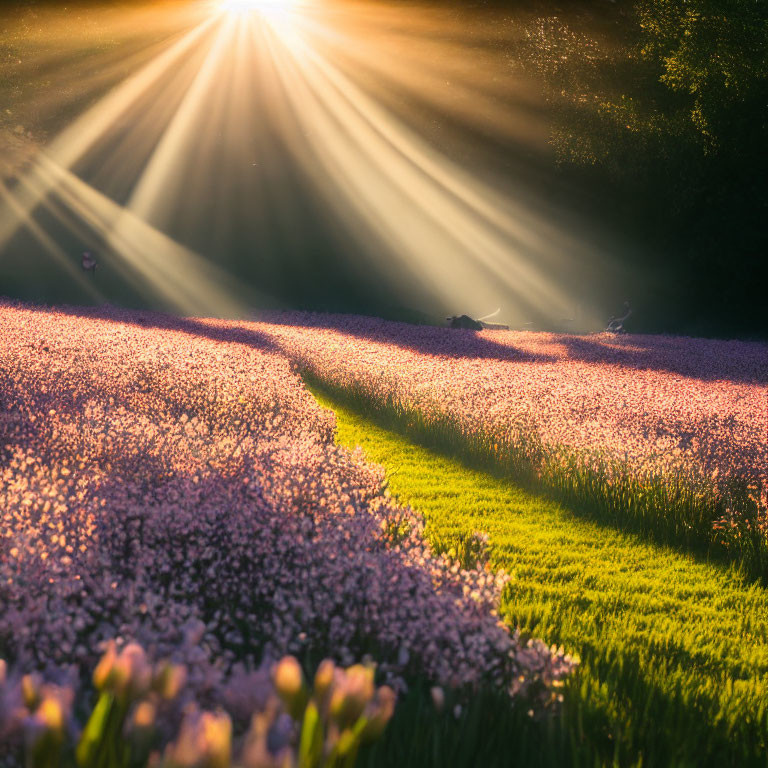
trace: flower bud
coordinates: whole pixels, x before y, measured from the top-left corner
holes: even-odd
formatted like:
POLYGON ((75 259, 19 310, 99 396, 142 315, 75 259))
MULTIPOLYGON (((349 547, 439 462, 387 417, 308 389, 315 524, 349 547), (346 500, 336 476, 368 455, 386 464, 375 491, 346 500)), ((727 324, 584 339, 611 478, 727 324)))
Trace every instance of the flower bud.
POLYGON ((376 692, 372 707, 369 706, 368 721, 362 734, 362 738, 367 741, 372 741, 378 739, 381 735, 386 727, 394 712, 396 700, 396 695, 393 689, 388 686, 382 686, 376 692))
POLYGON ((294 719, 299 719, 306 703, 306 693, 302 670, 297 660, 291 656, 286 656, 276 665, 273 675, 275 690, 294 719))
POLYGON ((131 722, 132 730, 137 731, 145 731, 153 728, 156 717, 156 706, 151 702, 146 700, 139 703, 134 711, 131 722))
MULTIPOLYGON (((156 734, 157 708, 154 700, 145 699, 139 702, 132 714, 125 730, 125 735, 130 744, 130 752, 136 760, 137 765, 145 765, 152 751, 153 744, 156 734)), ((82 763, 88 763, 85 759, 82 763)))
POLYGON ((47 695, 41 701, 34 715, 34 719, 44 727, 47 731, 59 732, 63 732, 65 715, 61 701, 56 697, 52 695, 47 695))
POLYGON ((268 765, 271 758, 267 744, 267 737, 270 724, 268 716, 263 713, 257 713, 252 716, 251 725, 245 737, 241 755, 241 762, 245 768, 263 768, 268 765))
POLYGON ((337 684, 331 697, 330 710, 332 716, 342 728, 355 722, 362 714, 366 706, 374 695, 374 672, 373 668, 357 664, 351 667, 337 677, 337 684))
POLYGON ((314 680, 314 694, 318 703, 323 703, 330 693, 334 680, 336 667, 333 661, 326 659, 320 663, 317 669, 314 680))
POLYGON ((166 701, 170 701, 176 698, 183 687, 186 681, 187 672, 185 666, 164 662, 158 669, 152 684, 153 689, 166 701))
POLYGON ((45 691, 42 696, 34 714, 25 721, 25 736, 30 765, 57 765, 60 751, 64 738, 65 722, 67 717, 62 698, 57 691, 45 691))
POLYGON ((225 713, 195 712, 188 714, 185 718, 177 741, 166 749, 164 765, 180 768, 229 768, 231 755, 232 723, 225 713))
POLYGON ((117 657, 116 648, 114 641, 110 641, 104 654, 98 663, 93 674, 93 683, 97 690, 102 691, 111 684, 115 661, 117 657))
POLYGON ((144 651, 137 643, 130 643, 120 653, 114 665, 116 693, 131 699, 140 697, 148 691, 152 680, 152 672, 144 651))
POLYGON ((40 702, 40 680, 37 675, 27 674, 21 678, 21 687, 22 697, 25 705, 29 710, 34 711, 38 706, 40 702))
POLYGON ((228 768, 230 762, 231 748, 232 725, 228 716, 223 713, 219 714, 203 713, 202 723, 204 742, 204 748, 208 758, 207 764, 212 768, 228 768))
POLYGON ((440 686, 435 686, 430 689, 430 694, 435 708, 438 713, 442 711, 444 707, 445 703, 445 695, 443 690, 440 686))

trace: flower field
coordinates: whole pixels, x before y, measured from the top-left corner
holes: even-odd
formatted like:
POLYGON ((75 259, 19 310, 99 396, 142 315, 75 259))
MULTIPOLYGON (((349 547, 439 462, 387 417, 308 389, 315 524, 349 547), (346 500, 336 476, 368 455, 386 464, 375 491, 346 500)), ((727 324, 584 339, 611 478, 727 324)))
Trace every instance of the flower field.
POLYGON ((586 337, 542 333, 485 331, 480 333, 414 326, 361 317, 287 314, 268 317, 257 326, 317 382, 379 411, 393 415, 409 428, 439 439, 447 447, 492 459, 517 477, 589 507, 600 516, 670 541, 725 550, 768 579, 766 548, 766 500, 768 472, 768 346, 760 343, 665 337, 595 335, 586 337))
MULTIPOLYGON (((347 667, 370 656, 377 664, 377 679, 402 692, 415 681, 467 691, 493 688, 541 712, 558 700, 558 688, 575 664, 567 655, 506 629, 494 612, 507 576, 431 553, 423 538, 421 518, 384 495, 382 472, 333 442, 334 420, 307 392, 275 326, 188 320, 122 310, 54 310, 5 303, 0 305, 0 654, 5 661, 0 684, 0 752, 18 747, 25 724, 40 725, 35 711, 11 706, 23 672, 36 672, 69 694, 58 696, 76 720, 80 701, 93 696, 86 680, 110 640, 139 643, 153 664, 166 660, 185 669, 184 696, 204 707, 225 707, 237 725, 263 706, 263 690, 252 677, 285 654, 293 654, 309 670, 325 657, 347 667)), ((317 350, 330 354, 325 337, 317 350)))
MULTIPOLYGON (((316 404, 301 375, 453 454, 490 460, 514 478, 555 493, 620 528, 639 528, 655 537, 726 553, 766 578, 766 345, 686 339, 455 331, 350 317, 282 313, 251 322, 180 318, 114 309, 55 309, 0 303, 0 758, 14 762, 25 744, 32 765, 52 765, 50 750, 70 743, 76 764, 95 767, 121 746, 98 746, 123 737, 147 750, 146 723, 153 724, 153 754, 165 765, 352 765, 362 735, 382 730, 398 696, 433 687, 435 705, 501 694, 522 713, 555 713, 576 663, 570 656, 503 624, 497 611, 516 622, 541 608, 528 597, 519 615, 507 574, 490 567, 487 533, 443 534, 426 542, 422 516, 389 496, 383 470, 335 442, 335 415, 316 404), (318 668, 313 691, 300 681, 318 668)), ((578 612, 563 620, 570 649, 579 648, 578 612)), ((589 659, 582 680, 603 674, 597 657, 589 659)), ((707 686, 703 709, 723 706, 707 686)), ((624 678, 611 672, 606 679, 619 693, 624 678)), ((630 690, 641 707, 643 687, 630 690)))

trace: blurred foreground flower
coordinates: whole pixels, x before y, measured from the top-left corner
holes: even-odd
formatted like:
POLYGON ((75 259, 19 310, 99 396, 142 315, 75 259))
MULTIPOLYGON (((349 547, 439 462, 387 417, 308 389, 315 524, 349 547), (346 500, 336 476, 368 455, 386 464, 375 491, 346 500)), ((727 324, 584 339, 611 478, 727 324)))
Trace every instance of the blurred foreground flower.
POLYGON ((389 686, 375 687, 373 665, 355 665, 344 670, 328 660, 321 663, 315 676, 314 690, 308 687, 298 661, 289 655, 273 666, 272 685, 263 708, 252 714, 250 729, 243 737, 233 738, 233 719, 222 709, 213 712, 200 709, 184 687, 187 670, 166 661, 153 666, 142 647, 132 642, 119 650, 114 642, 109 643, 92 677, 99 697, 81 733, 73 721, 75 689, 45 683, 37 676, 14 677, 0 661, 0 743, 19 743, 28 768, 75 768, 231 768, 353 768, 361 744, 379 739, 393 714, 396 696, 389 686))
POLYGON ((57 768, 60 763, 62 748, 64 744, 67 724, 73 697, 71 690, 48 685, 42 687, 39 701, 32 715, 25 720, 24 728, 25 745, 28 756, 28 763, 36 768, 57 768))
POLYGON ((282 695, 288 707, 300 704, 304 707, 299 743, 298 764, 303 768, 329 768, 354 765, 361 744, 374 741, 381 736, 394 711, 396 693, 388 686, 374 687, 374 665, 354 665, 346 669, 339 668, 330 660, 321 661, 315 676, 314 691, 307 692, 298 664, 295 659, 288 657, 276 666, 275 679, 282 682, 282 695), (309 696, 304 706, 303 696, 309 696))

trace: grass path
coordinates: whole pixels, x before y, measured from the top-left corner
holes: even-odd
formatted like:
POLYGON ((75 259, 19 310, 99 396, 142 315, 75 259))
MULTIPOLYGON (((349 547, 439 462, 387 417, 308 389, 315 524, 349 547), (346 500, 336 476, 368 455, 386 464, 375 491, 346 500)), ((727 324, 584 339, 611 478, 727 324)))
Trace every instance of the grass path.
POLYGON ((314 390, 320 402, 336 411, 340 444, 362 446, 369 460, 386 467, 391 493, 425 514, 429 539, 446 544, 456 537, 482 530, 491 536, 492 562, 514 574, 513 582, 503 599, 502 614, 512 624, 580 655, 583 667, 567 693, 564 723, 573 764, 711 765, 724 766, 768 765, 768 591, 745 582, 736 571, 709 564, 578 517, 559 505, 521 490, 508 482, 419 445, 314 390))

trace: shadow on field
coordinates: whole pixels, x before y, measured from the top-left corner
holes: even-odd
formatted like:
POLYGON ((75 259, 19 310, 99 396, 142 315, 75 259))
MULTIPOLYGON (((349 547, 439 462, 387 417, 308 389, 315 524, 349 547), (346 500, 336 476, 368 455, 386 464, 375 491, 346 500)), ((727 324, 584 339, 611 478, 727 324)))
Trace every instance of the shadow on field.
POLYGON ((425 355, 455 358, 537 363, 551 363, 573 361, 647 371, 664 372, 702 381, 727 381, 733 383, 768 383, 768 345, 758 342, 718 340, 658 335, 618 336, 603 334, 580 335, 530 332, 530 340, 544 342, 540 351, 530 351, 511 344, 511 334, 501 331, 475 331, 364 318, 365 327, 360 327, 357 316, 312 314, 285 317, 265 315, 266 322, 335 331, 343 335, 378 343, 389 344, 425 355))
POLYGON ((557 359, 554 355, 533 353, 512 345, 501 344, 488 332, 481 333, 465 329, 453 329, 430 325, 417 325, 374 318, 349 315, 303 313, 284 318, 279 314, 266 313, 264 317, 265 322, 295 327, 336 331, 343 335, 382 344, 388 344, 429 356, 474 359, 527 362, 553 362, 557 359), (368 327, 362 328, 355 324, 361 319, 368 327))
POLYGON ((284 354, 270 338, 261 332, 245 327, 225 327, 213 325, 199 319, 177 317, 162 313, 145 310, 128 310, 107 305, 99 307, 81 307, 73 306, 41 307, 25 304, 19 304, 26 310, 62 314, 70 316, 101 320, 145 328, 178 332, 226 343, 237 343, 264 351, 272 352, 284 356, 284 354))
MULTIPOLYGON (((355 392, 328 388, 327 383, 313 380, 305 370, 305 378, 352 408, 378 419, 381 424, 426 446, 469 462, 473 467, 498 473, 530 489, 565 503, 574 513, 615 529, 629 532, 708 562, 741 564, 748 576, 768 584, 768 561, 764 542, 758 531, 744 539, 743 546, 733 550, 713 535, 713 524, 724 512, 719 502, 700 508, 676 507, 677 499, 661 493, 655 503, 649 496, 645 507, 638 503, 630 508, 625 505, 636 500, 613 495, 603 498, 596 487, 559 485, 546 490, 530 466, 515 463, 503 465, 486 455, 482 446, 468 444, 448 426, 424 425, 411 415, 388 414, 355 392)), ((252 324, 248 327, 237 322, 184 318, 148 311, 125 310, 109 306, 87 307, 31 308, 36 311, 59 313, 176 332, 229 344, 238 344, 290 358, 278 342, 252 324)), ((472 331, 458 331, 383 321, 366 321, 371 327, 351 332, 363 338, 395 344, 424 353, 478 359, 500 359, 548 362, 558 357, 530 355, 523 350, 507 347, 472 331)), ((607 339, 578 344, 578 337, 569 337, 579 355, 590 361, 622 359, 628 354, 638 354, 641 361, 656 353, 639 347, 636 352, 619 349, 617 358, 609 357, 615 348, 607 339)), ((764 346, 757 343, 744 344, 755 355, 740 369, 723 367, 718 373, 725 371, 751 379, 758 371, 758 352, 764 346)), ((310 316, 307 327, 338 329, 342 328, 340 316, 310 316)), ((671 361, 675 350, 689 340, 672 338, 662 342, 661 358, 671 361)), ((705 373, 708 355, 693 356, 688 369, 698 361, 703 366, 694 370, 705 373)), ((701 342, 705 351, 725 342, 690 340, 694 344, 701 342)), ((574 359, 565 355, 561 360, 574 359)))
POLYGON ((704 381, 728 381, 734 383, 768 383, 768 345, 760 342, 733 340, 728 341, 699 338, 657 335, 619 336, 594 335, 586 336, 564 335, 558 339, 568 349, 568 358, 589 363, 615 365, 639 370, 662 371, 704 381))
MULTIPOLYGON (((741 767, 763 765, 764 736, 762 715, 751 710, 747 717, 722 714, 721 680, 759 680, 759 671, 735 662, 732 654, 701 650, 695 641, 653 626, 654 617, 665 617, 670 608, 660 599, 652 610, 638 612, 623 583, 606 603, 592 605, 582 589, 587 583, 577 578, 577 587, 548 578, 536 582, 539 591, 531 598, 528 585, 523 585, 521 600, 509 593, 500 613, 509 625, 580 654, 582 665, 566 686, 563 710, 548 732, 522 731, 523 738, 540 738, 519 762, 512 757, 514 746, 505 743, 502 734, 513 733, 499 705, 483 710, 484 721, 475 725, 456 724, 433 746, 424 735, 431 731, 419 723, 419 712, 408 712, 408 719, 394 718, 389 737, 375 747, 378 760, 364 765, 434 766, 586 766, 607 765, 646 766, 688 765, 741 767), (412 754, 401 755, 396 744, 419 744, 412 754), (475 763, 466 750, 478 743, 475 763), (649 622, 646 630, 633 620, 640 616, 649 622)), ((455 453, 423 440, 378 414, 360 409, 313 385, 326 407, 337 405, 362 417, 367 423, 404 436, 410 445, 425 446, 433 456, 457 460, 455 453)), ((399 478, 412 477, 411 489, 423 482, 419 467, 430 480, 422 489, 423 497, 434 502, 433 472, 423 454, 403 466, 393 459, 399 478)), ((516 572, 515 552, 526 549, 529 542, 522 540, 497 540, 494 563, 516 572)), ((430 512, 452 531, 470 532, 477 521, 472 515, 460 522, 453 519, 451 509, 439 512, 432 506, 430 512)), ((453 502, 455 487, 458 494, 472 495, 473 481, 453 486, 449 471, 442 494, 453 502)), ((509 483, 509 477, 462 456, 461 465, 509 483)), ((669 561, 668 575, 672 576, 679 561, 673 548, 659 548, 660 559, 669 561)), ((354 434, 365 434, 365 426, 348 427, 343 443, 351 448, 354 434)), ((566 517, 583 518, 582 512, 569 505, 558 505, 566 517)), ((419 509, 419 497, 405 491, 402 501, 419 509)), ((674 578, 655 583, 662 592, 675 589, 674 578)), ((593 548, 573 550, 589 564, 593 548)), ((716 620, 718 611, 700 605, 700 611, 716 620)), ((641 575, 634 586, 641 595, 645 583, 641 575)), ((490 524, 501 538, 499 517, 490 524)), ((679 629, 686 626, 684 617, 673 620, 679 629)), ((613 528, 596 520, 598 528, 613 528)), ((379 439, 371 433, 371 445, 379 439)), ((383 460, 380 450, 374 460, 383 460)), ((649 595, 650 603, 659 595, 649 595)))

